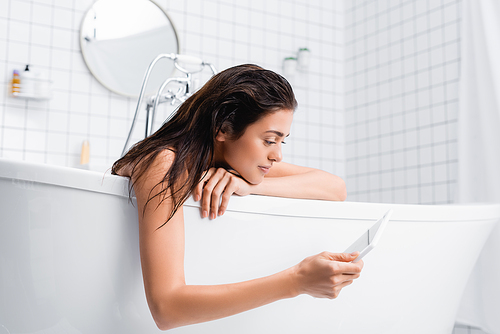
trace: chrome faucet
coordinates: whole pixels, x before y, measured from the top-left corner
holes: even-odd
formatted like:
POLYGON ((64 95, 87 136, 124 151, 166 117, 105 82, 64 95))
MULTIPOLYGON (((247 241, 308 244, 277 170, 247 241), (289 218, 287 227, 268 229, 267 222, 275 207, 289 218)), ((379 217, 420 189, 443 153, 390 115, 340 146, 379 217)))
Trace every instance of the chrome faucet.
MULTIPOLYGON (((184 103, 183 102, 192 95, 194 88, 192 74, 200 72, 208 65, 214 76, 217 72, 215 68, 211 63, 208 63, 196 57, 171 53, 173 54, 160 54, 150 64, 145 74, 141 88, 137 105, 131 127, 124 146, 121 156, 125 155, 133 132, 144 96, 145 88, 152 70, 156 63, 160 60, 164 58, 170 59, 174 61, 174 65, 178 70, 186 75, 185 77, 172 77, 165 80, 156 93, 147 100, 146 109, 146 115, 145 138, 152 134, 156 111, 159 104, 168 102, 172 105, 184 103), (163 93, 168 85, 175 82, 182 86, 175 92, 170 89, 163 93), (188 70, 181 66, 181 64, 188 64, 194 66, 198 65, 199 67, 193 70, 188 70)), ((170 117, 176 112, 174 111, 170 117)))

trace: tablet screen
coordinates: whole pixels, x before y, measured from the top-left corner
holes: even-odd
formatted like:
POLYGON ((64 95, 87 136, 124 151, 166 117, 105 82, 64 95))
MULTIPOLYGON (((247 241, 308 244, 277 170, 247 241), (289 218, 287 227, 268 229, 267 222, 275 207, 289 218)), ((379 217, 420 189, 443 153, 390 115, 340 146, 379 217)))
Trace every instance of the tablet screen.
POLYGON ((393 210, 391 209, 385 213, 383 217, 381 218, 364 233, 349 247, 346 249, 345 253, 351 253, 356 251, 360 252, 359 257, 354 261, 359 260, 371 250, 376 244, 386 225, 389 220, 393 210))

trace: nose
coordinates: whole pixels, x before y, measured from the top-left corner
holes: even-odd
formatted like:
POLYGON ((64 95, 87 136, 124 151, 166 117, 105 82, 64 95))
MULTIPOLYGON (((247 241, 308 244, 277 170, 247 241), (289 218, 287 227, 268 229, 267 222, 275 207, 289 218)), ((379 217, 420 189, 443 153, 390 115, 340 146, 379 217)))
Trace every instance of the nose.
POLYGON ((282 157, 282 152, 281 145, 276 145, 269 155, 269 160, 276 162, 278 162, 282 161, 283 155, 282 157))

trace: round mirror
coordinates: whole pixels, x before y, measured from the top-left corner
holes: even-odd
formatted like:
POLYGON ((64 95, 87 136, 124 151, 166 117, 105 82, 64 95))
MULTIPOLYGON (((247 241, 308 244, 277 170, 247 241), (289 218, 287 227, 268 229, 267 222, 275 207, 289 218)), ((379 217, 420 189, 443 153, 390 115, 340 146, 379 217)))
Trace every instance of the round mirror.
MULTIPOLYGON (((179 53, 179 44, 176 31, 168 15, 160 6, 149 0, 97 0, 85 15, 82 23, 80 40, 83 57, 89 69, 98 81, 113 92, 132 97, 137 97, 140 91, 145 72, 154 58, 163 53, 179 53)), ((152 72, 146 93, 150 87, 155 89, 174 72, 174 63, 164 59, 157 64, 152 72)))

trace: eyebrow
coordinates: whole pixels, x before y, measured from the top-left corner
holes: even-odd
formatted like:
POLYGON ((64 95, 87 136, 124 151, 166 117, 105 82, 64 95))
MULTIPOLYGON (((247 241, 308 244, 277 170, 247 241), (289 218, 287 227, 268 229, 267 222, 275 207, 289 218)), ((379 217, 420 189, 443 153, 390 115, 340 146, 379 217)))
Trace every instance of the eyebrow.
MULTIPOLYGON (((269 130, 264 133, 273 133, 280 137, 285 137, 284 133, 281 132, 276 130, 269 130)), ((288 135, 290 134, 286 135, 286 137, 290 136, 288 135)))

